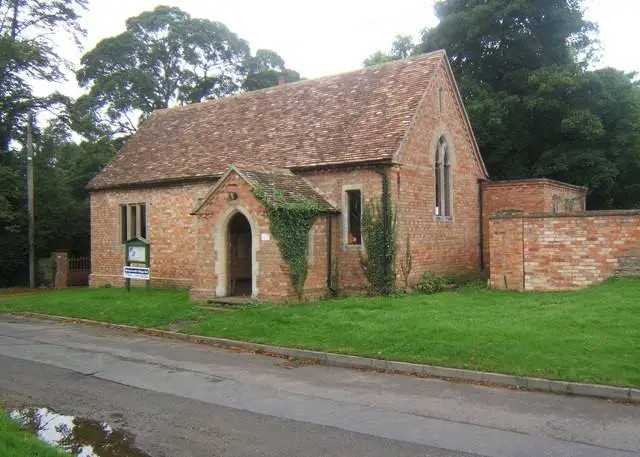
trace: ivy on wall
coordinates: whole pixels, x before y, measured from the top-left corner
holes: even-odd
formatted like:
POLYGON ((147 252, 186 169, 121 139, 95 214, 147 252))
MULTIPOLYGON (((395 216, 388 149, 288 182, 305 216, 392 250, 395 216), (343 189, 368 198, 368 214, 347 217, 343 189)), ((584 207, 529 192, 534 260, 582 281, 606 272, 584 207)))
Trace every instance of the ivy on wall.
POLYGON ((291 282, 298 298, 302 299, 304 286, 307 277, 308 267, 308 243, 310 231, 316 219, 324 211, 318 203, 308 198, 301 196, 285 196, 282 192, 276 191, 268 193, 259 188, 254 188, 253 193, 265 207, 270 221, 271 232, 277 241, 283 258, 289 266, 291 282))
POLYGON ((391 204, 391 199, 388 176, 385 172, 380 172, 382 176, 382 191, 380 200, 372 200, 365 205, 362 217, 362 234, 364 245, 366 249, 366 255, 362 255, 360 261, 364 275, 375 292, 387 296, 395 290, 396 272, 395 268, 397 248, 396 241, 396 219, 391 204))

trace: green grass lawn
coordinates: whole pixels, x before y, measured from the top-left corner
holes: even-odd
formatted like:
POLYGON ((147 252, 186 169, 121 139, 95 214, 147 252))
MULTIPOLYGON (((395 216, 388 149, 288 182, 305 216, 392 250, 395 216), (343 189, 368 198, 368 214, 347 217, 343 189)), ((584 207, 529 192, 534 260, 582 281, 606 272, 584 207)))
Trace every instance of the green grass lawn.
POLYGON ((25 311, 80 318, 145 327, 162 327, 172 322, 196 319, 204 314, 198 310, 197 304, 188 302, 188 292, 184 290, 159 289, 149 290, 134 288, 130 293, 120 288, 85 288, 57 291, 46 291, 39 294, 7 295, 0 295, 0 312, 15 311, 25 311))
POLYGON ((418 295, 386 298, 346 298, 288 307, 260 305, 233 312, 203 314, 187 302, 187 292, 165 291, 135 291, 128 295, 117 289, 81 290, 11 298, 0 302, 0 310, 24 310, 126 323, 142 326, 160 326, 176 320, 197 319, 198 323, 186 329, 187 333, 215 336, 386 359, 578 381, 634 386, 640 386, 640 279, 626 279, 613 281, 581 291, 556 293, 518 293, 468 289, 427 296, 418 295))
POLYGON ((68 454, 41 441, 34 435, 26 431, 21 429, 19 424, 11 419, 0 409, 0 456, 5 457, 68 457, 68 454))

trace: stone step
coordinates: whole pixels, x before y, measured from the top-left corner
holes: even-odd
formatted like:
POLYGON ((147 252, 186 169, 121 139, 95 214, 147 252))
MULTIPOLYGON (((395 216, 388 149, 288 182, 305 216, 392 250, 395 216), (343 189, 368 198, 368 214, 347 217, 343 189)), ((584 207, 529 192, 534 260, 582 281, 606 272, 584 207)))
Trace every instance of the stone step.
POLYGON ((207 305, 212 305, 218 307, 234 308, 243 307, 247 305, 254 304, 257 302, 249 296, 238 296, 236 297, 222 297, 218 298, 210 299, 206 301, 207 305))
POLYGON ((209 312, 231 312, 235 310, 233 307, 227 306, 204 305, 203 305, 200 305, 199 308, 200 311, 209 312))

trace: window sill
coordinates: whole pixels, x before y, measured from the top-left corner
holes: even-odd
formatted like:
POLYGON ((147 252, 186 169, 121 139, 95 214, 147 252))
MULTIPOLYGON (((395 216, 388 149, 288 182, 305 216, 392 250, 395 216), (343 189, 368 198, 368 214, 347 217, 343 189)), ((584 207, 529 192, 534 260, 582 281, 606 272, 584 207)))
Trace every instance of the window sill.
POLYGON ((448 223, 452 223, 453 221, 453 217, 451 216, 434 216, 434 218, 433 220, 437 222, 448 223))
POLYGON ((343 244, 344 249, 348 251, 358 251, 363 250, 363 244, 343 244))

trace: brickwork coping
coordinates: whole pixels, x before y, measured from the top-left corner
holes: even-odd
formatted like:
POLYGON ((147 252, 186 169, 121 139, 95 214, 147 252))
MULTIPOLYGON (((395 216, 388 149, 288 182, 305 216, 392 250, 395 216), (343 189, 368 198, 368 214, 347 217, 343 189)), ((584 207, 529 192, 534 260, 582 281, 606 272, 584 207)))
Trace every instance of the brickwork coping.
POLYGON ((506 219, 529 218, 564 218, 579 217, 584 218, 588 217, 627 216, 640 216, 640 210, 636 209, 632 209, 630 210, 594 210, 571 213, 560 213, 556 214, 548 213, 531 213, 512 211, 498 212, 488 217, 491 219, 506 219))
POLYGON ((533 178, 531 179, 524 179, 493 181, 486 181, 482 183, 483 187, 497 187, 504 186, 511 187, 520 184, 524 185, 533 184, 545 184, 557 187, 562 187, 586 193, 589 191, 587 187, 575 185, 547 178, 533 178))

